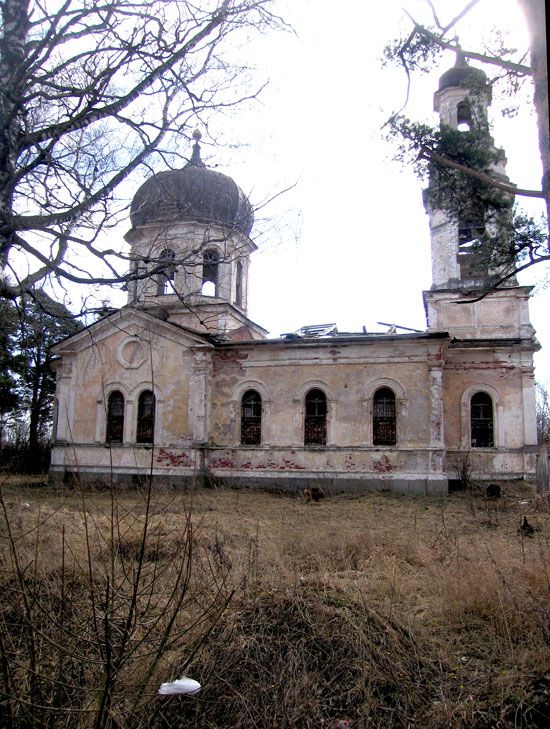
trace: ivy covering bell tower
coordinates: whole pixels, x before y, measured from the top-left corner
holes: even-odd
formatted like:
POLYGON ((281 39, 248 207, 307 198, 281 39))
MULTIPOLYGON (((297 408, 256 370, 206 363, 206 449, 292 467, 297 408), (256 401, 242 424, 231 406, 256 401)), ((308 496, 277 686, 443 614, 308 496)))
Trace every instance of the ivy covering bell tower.
POLYGON ((489 129, 488 112, 491 102, 491 88, 483 71, 468 65, 462 56, 458 54, 456 64, 442 75, 434 99, 434 108, 441 118, 437 152, 430 164, 429 186, 424 191, 424 205, 429 216, 432 264, 432 287, 424 295, 429 331, 446 331, 460 338, 533 337, 534 332, 529 322, 527 302, 531 287, 519 286, 514 275, 506 279, 500 252, 507 248, 511 230, 513 196, 486 182, 485 177, 511 185, 506 173, 506 158, 503 150, 496 147, 489 129), (466 167, 482 172, 480 177, 464 174, 456 166, 466 167), (497 289, 486 295, 488 281, 503 279, 497 289), (438 157, 456 162, 457 166, 440 163, 438 157))

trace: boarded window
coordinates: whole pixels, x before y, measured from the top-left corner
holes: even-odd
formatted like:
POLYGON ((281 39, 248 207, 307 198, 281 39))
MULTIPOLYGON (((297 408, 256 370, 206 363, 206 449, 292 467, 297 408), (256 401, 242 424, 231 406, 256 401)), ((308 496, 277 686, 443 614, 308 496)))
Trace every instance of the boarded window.
POLYGON ((492 398, 486 392, 478 392, 471 398, 471 447, 494 447, 494 434, 493 407, 492 398))
POLYGON ((175 252, 170 249, 164 249, 159 256, 159 266, 162 266, 162 270, 157 277, 157 295, 164 295, 172 292, 175 275, 175 268, 173 262, 175 259, 175 252))
POLYGON ((249 390, 243 394, 241 402, 241 444, 246 445, 261 445, 261 440, 262 403, 260 394, 254 390, 249 390))
POLYGON ((107 419, 107 426, 106 441, 109 443, 123 443, 124 413, 124 397, 120 391, 114 391, 110 393, 108 400, 107 419))
POLYGON ((326 445, 327 435, 327 404, 326 397, 323 391, 319 389, 312 389, 306 394, 305 401, 304 445, 326 445))
POLYGON ((219 255, 217 251, 210 249, 204 252, 203 257, 203 265, 202 284, 201 291, 204 295, 217 296, 218 286, 219 262, 219 255))
POLYGON ((146 390, 141 393, 138 402, 138 409, 136 439, 136 443, 154 443, 155 414, 155 404, 156 400, 153 392, 146 390))
POLYGON ((395 393, 389 388, 385 387, 377 390, 374 395, 373 400, 373 445, 395 445, 397 441, 396 426, 396 408, 395 393))

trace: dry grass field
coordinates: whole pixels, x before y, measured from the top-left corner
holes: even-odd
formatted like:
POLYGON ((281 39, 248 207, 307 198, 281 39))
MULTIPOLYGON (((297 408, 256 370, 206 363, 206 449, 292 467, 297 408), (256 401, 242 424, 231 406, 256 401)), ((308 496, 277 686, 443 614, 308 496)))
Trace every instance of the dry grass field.
POLYGON ((2 617, 0 725, 8 727, 193 727, 208 729, 298 727, 376 727, 495 727, 546 727, 550 725, 550 507, 547 499, 518 484, 508 486, 501 499, 486 500, 481 493, 460 493, 444 499, 403 497, 380 494, 342 495, 307 504, 302 498, 250 491, 210 490, 153 493, 63 490, 11 478, 3 484, 1 574, 2 617), (157 697, 158 685, 186 673, 204 686, 197 697, 157 697), (535 529, 530 535, 518 531, 524 515, 535 529))

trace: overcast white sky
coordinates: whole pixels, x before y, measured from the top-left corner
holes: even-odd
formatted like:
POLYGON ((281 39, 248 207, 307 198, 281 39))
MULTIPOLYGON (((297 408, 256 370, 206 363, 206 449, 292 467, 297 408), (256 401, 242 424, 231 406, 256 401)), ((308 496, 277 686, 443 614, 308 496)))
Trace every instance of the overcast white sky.
MULTIPOLYGON (((256 239, 260 249, 253 257, 249 315, 276 336, 306 324, 337 322, 340 331, 381 330, 376 321, 392 322, 421 330, 426 327, 421 291, 431 286, 431 271, 428 220, 423 210, 420 184, 414 174, 391 160, 392 150, 384 140, 380 128, 387 117, 404 103, 406 84, 402 71, 381 68, 380 58, 385 43, 410 27, 402 8, 425 20, 429 10, 424 0, 390 0, 372 5, 361 0, 290 0, 280 3, 285 17, 297 33, 264 38, 246 51, 271 80, 259 103, 236 120, 238 138, 247 143, 219 168, 232 176, 255 203, 295 182, 297 186, 261 212, 271 217, 267 232, 256 239)), ((540 188, 541 170, 534 117, 529 103, 531 91, 527 83, 516 119, 503 118, 499 109, 510 104, 510 99, 494 98, 492 118, 496 143, 507 151, 509 178, 522 187, 540 188)), ((515 48, 528 47, 523 18, 514 0, 483 0, 459 35, 464 47, 478 47, 488 37, 496 16, 500 27, 509 31, 515 48)), ((531 303, 531 317, 544 350, 536 356, 537 378, 550 378, 550 289, 539 282, 531 303)), ((454 63, 454 54, 447 54, 435 73, 414 78, 407 115, 433 121, 433 96, 439 76, 454 63)), ((541 266, 530 269, 521 279, 523 284, 534 284, 550 276, 541 266)), ((465 3, 445 0, 441 20, 449 20, 465 3)), ((218 157, 217 151, 205 147, 204 157, 218 157)), ((537 200, 531 212, 543 211, 537 200)), ((227 142, 232 130, 226 128, 227 142)))
MULTIPOLYGON (((427 328, 421 294, 432 285, 428 220, 423 210, 421 184, 410 170, 392 161, 392 150, 380 130, 390 113, 399 109, 405 101, 406 79, 401 69, 382 68, 380 60, 386 42, 411 29, 403 8, 422 21, 429 22, 429 8, 425 0, 387 0, 380 4, 359 0, 278 0, 276 6, 295 32, 264 35, 235 50, 235 59, 255 66, 259 80, 269 79, 269 85, 249 108, 217 115, 210 128, 219 143, 214 147, 203 137, 203 160, 234 178, 255 205, 293 184, 294 188, 261 210, 252 235, 260 249, 252 257, 249 316, 275 336, 309 324, 336 322, 340 331, 381 331, 378 320, 423 330, 427 328)), ((494 140, 507 151, 509 178, 521 187, 540 188, 541 167, 529 83, 518 97, 520 111, 514 119, 504 118, 499 110, 512 102, 495 94, 492 110, 494 140)), ((523 17, 514 0, 481 0, 467 23, 460 24, 460 38, 464 47, 481 49, 497 19, 512 46, 526 50, 528 41, 523 17)), ((550 270, 541 265, 526 271, 520 282, 537 285, 531 303, 531 318, 544 349, 536 355, 537 380, 550 381, 550 270)), ((436 123, 432 98, 440 75, 455 62, 450 52, 432 74, 414 76, 407 115, 436 123)), ((444 23, 456 15, 466 0, 436 0, 444 23)), ((530 201, 530 211, 537 214, 544 208, 539 201, 530 201)), ((120 294, 112 297, 115 304, 125 303, 120 294)))

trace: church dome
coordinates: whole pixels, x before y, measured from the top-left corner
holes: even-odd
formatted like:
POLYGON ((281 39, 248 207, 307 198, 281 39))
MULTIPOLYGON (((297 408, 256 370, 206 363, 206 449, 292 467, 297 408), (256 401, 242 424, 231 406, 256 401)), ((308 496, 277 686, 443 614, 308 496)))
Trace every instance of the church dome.
POLYGON ((251 204, 232 178, 207 168, 200 158, 200 147, 198 141, 202 136, 197 130, 194 134, 195 142, 191 159, 182 169, 169 170, 155 174, 143 183, 134 196, 130 211, 132 227, 158 223, 175 223, 181 221, 193 221, 235 228, 245 235, 249 235, 253 226, 254 216, 251 204))
POLYGON ((480 87, 487 85, 487 77, 483 70, 468 65, 464 57, 461 53, 457 53, 455 65, 444 73, 440 78, 439 83, 439 91, 451 87, 469 86, 480 87))

